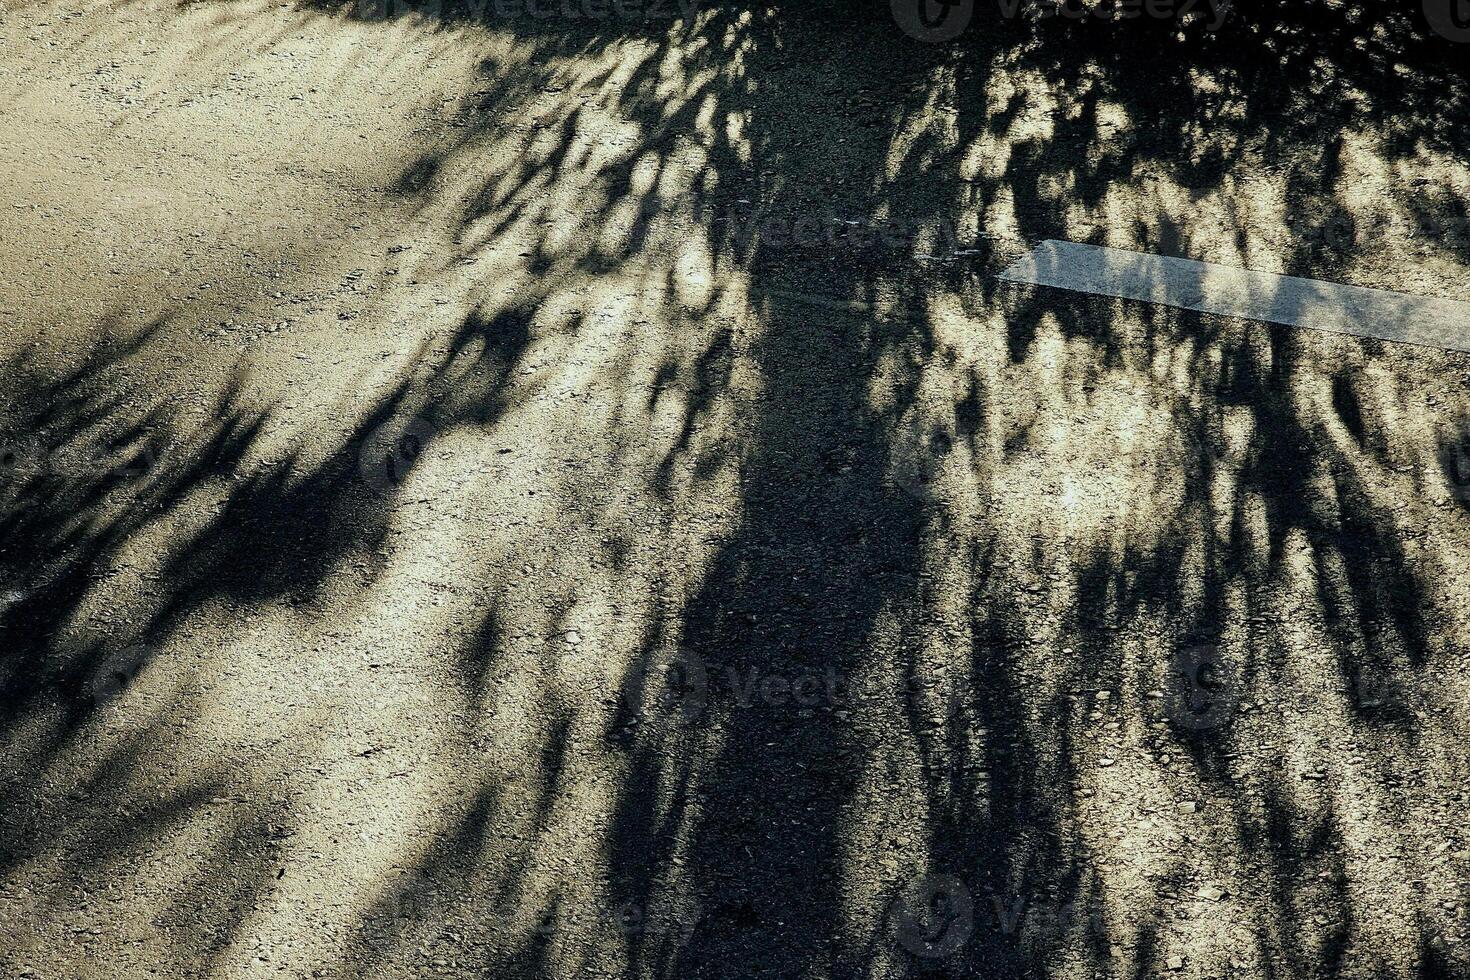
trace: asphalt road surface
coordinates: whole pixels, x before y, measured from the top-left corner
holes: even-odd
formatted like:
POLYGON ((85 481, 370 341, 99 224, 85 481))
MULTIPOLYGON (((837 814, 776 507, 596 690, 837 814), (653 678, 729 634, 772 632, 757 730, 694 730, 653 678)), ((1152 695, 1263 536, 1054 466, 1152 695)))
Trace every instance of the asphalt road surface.
POLYGON ((961 978, 1389 978, 1470 976, 1469 354, 1001 281, 996 274, 1046 239, 1470 302, 1470 118, 1457 49, 1408 13, 1334 5, 1315 23, 1244 7, 1213 33, 1171 23, 1011 18, 984 9, 957 40, 922 44, 881 8, 624 9, 234 2, 7 3, 0 37, 0 978, 961 978))

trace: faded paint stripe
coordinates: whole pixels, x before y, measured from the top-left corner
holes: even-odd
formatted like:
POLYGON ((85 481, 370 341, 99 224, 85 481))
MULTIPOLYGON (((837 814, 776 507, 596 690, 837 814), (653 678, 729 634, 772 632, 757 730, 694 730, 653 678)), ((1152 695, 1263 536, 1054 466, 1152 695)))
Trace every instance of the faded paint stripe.
POLYGON ((1305 328, 1470 352, 1470 303, 1246 270, 1217 264, 1054 240, 1043 242, 999 274, 1003 280, 1159 304, 1177 308, 1305 328))

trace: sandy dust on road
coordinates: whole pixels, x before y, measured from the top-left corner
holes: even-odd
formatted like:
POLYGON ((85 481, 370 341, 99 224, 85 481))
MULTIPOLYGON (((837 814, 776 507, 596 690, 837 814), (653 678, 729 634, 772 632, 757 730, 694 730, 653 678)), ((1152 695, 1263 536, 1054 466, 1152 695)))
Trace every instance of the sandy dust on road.
POLYGON ((866 23, 835 39, 810 23, 709 10, 696 25, 377 19, 292 3, 7 4, 0 26, 0 438, 0 680, 0 972, 19 977, 461 976, 1455 976, 1470 970, 1465 558, 1470 554, 1470 361, 1465 356, 994 284, 993 268, 1041 237, 1059 237, 1470 300, 1463 240, 1441 233, 1470 196, 1462 148, 1436 131, 1390 132, 1380 89, 1353 90, 1360 121, 1275 122, 1223 74, 1151 90, 1125 58, 1058 64, 999 35, 960 63, 866 23))

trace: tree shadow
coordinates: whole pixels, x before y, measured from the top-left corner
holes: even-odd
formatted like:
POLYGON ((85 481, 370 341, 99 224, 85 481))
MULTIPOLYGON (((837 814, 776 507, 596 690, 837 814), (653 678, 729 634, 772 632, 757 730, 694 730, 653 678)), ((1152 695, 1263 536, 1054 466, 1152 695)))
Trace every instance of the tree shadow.
MULTIPOLYGON (((1366 278, 1361 229, 1464 210, 1463 190, 1391 179, 1466 158, 1463 101, 1448 52, 1394 6, 1242 5, 1215 36, 1148 21, 1124 26, 984 19, 954 46, 907 44, 883 12, 836 5, 714 10, 668 25, 523 17, 489 25, 516 41, 513 59, 486 61, 456 115, 463 124, 406 168, 395 189, 453 233, 413 274, 471 295, 475 312, 448 338, 434 338, 324 459, 246 466, 266 420, 222 395, 212 427, 187 436, 189 451, 130 487, 26 477, 0 521, 17 554, 60 556, 4 614, 19 638, 5 693, 7 728, 35 718, 62 632, 99 568, 203 482, 228 481, 221 507, 158 570, 165 594, 136 637, 165 633, 206 602, 306 602, 349 552, 381 550, 396 489, 437 441, 462 428, 494 432, 513 407, 566 389, 570 372, 533 373, 558 338, 605 356, 598 381, 619 390, 605 461, 670 510, 734 472, 730 523, 689 580, 680 569, 654 576, 652 605, 615 661, 611 705, 539 689, 523 787, 468 774, 472 799, 363 914, 370 940, 323 967, 340 975, 405 971, 412 951, 454 939, 458 969, 522 977, 600 970, 638 976, 1012 976, 1183 971, 1437 976, 1464 968, 1463 955, 1430 937, 1461 884, 1414 895, 1361 856, 1414 849, 1387 814, 1440 806, 1437 790, 1466 772, 1442 691, 1383 689, 1382 677, 1426 678, 1451 663, 1453 613, 1410 540, 1427 536, 1441 566, 1465 548, 1463 528, 1420 529, 1432 481, 1459 473, 1451 443, 1413 416, 1414 386, 1463 368, 1462 357, 996 283, 991 273, 1043 237, 1093 242, 1333 278, 1366 278), (588 818, 596 869, 547 871, 592 766, 612 774, 603 809, 588 818), (1416 923, 1387 946, 1373 901, 1416 923), (599 302, 616 295, 620 325, 603 349, 599 302), (627 433, 673 412, 666 444, 627 433), (1356 184, 1373 178, 1397 194, 1369 201, 1356 184), (1425 774, 1417 785, 1392 785, 1406 766, 1425 774), (684 687, 662 687, 671 659, 684 687)), ((106 395, 121 350, 48 384, 17 382, 13 426, 44 433, 45 455, 85 438, 127 468, 171 419, 126 416, 106 395)), ((457 662, 473 708, 489 712, 511 654, 509 599, 466 630, 457 662)), ((598 527, 616 495, 594 478, 554 490, 559 512, 598 527)), ((586 592, 546 579, 547 618, 564 637, 586 592)), ((85 691, 113 651, 84 645, 62 684, 85 691)), ((38 769, 84 726, 77 708, 31 761, 38 769)), ((638 541, 630 533, 608 543, 614 573, 635 573, 638 541)), ((426 30, 472 31, 462 11, 435 10, 426 30)), ((1466 260, 1467 240, 1448 236, 1435 254, 1466 260)), ((361 18, 360 4, 303 8, 361 18)))

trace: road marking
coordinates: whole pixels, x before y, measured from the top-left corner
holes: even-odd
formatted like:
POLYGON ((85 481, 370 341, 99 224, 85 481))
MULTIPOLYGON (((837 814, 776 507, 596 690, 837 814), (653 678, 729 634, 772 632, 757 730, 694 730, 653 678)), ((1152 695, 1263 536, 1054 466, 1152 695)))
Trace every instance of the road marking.
POLYGON ((1153 303, 1183 309, 1451 350, 1470 351, 1470 303, 1253 271, 1216 264, 1049 239, 999 273, 1002 280, 1153 303))

